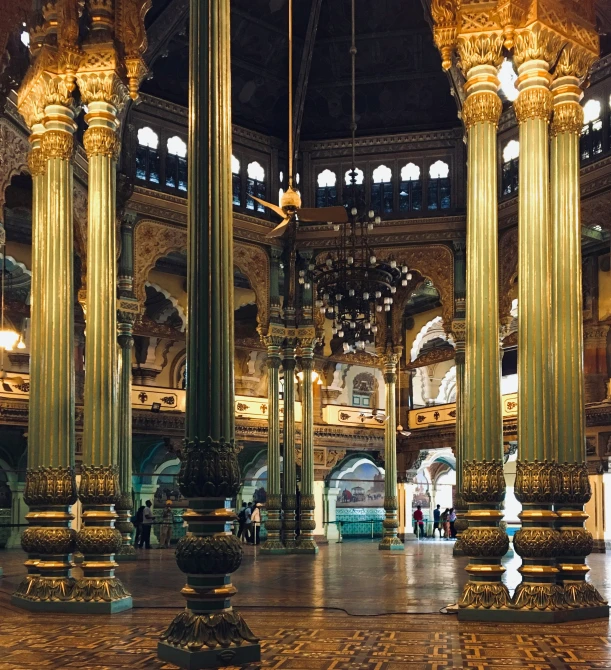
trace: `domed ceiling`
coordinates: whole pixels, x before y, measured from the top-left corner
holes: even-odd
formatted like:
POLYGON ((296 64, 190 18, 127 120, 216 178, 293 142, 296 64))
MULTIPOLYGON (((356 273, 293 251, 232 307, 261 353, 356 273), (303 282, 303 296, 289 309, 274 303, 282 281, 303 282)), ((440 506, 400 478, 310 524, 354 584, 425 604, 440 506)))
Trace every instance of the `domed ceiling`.
MULTIPOLYGON (((459 125, 456 105, 450 94, 450 83, 443 71, 421 0, 356 0, 358 134, 362 135, 444 128, 459 125)), ((351 99, 350 62, 351 0, 299 0, 294 3, 294 68, 296 109, 303 109, 301 139, 348 136, 351 99)), ((287 136, 287 0, 231 0, 233 122, 239 125, 282 138, 287 136)), ((150 44, 148 54, 153 76, 143 85, 143 92, 183 105, 188 103, 188 2, 184 0, 155 0, 147 18, 150 44)))

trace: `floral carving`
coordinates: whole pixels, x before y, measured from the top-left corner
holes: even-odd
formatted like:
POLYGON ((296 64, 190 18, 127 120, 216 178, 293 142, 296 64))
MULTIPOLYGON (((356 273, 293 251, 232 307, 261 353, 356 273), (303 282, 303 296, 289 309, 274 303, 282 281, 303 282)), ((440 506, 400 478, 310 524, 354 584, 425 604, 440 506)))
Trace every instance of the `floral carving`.
POLYGON ((199 497, 233 497, 239 489, 240 483, 240 475, 236 452, 233 442, 216 442, 209 438, 204 442, 196 438, 186 443, 179 479, 181 492, 186 498, 199 497))
POLYGON ((27 159, 29 147, 26 137, 15 128, 4 118, 0 118, 0 146, 2 146, 2 152, 0 152, 0 210, 4 207, 5 201, 5 192, 10 183, 12 178, 19 173, 28 171, 28 161, 27 159))
POLYGON ((219 536, 200 536, 188 535, 179 540, 176 550, 177 565, 182 572, 192 575, 197 574, 227 574, 235 572, 240 566, 242 559, 242 551, 240 542, 235 535, 219 536))

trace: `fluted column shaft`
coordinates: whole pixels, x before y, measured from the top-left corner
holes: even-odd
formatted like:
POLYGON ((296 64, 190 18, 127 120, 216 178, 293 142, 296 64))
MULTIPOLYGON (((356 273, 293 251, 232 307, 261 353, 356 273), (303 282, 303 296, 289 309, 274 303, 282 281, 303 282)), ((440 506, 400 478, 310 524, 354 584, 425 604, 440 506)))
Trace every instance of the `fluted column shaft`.
POLYGON ((518 342, 518 404, 520 409, 518 419, 518 456, 515 487, 515 495, 522 504, 522 527, 514 537, 514 548, 524 561, 519 569, 522 579, 513 596, 512 605, 515 610, 552 612, 562 608, 562 591, 556 583, 558 571, 554 560, 559 548, 559 533, 553 528, 557 516, 552 508, 557 485, 556 449, 554 439, 552 406, 553 396, 552 372, 551 263, 551 235, 549 201, 549 122, 552 109, 549 68, 546 60, 521 59, 523 50, 518 42, 516 57, 519 63, 517 84, 519 92, 515 107, 520 133, 519 245, 518 342))
POLYGON ((463 499, 462 494, 465 441, 465 428, 468 418, 465 413, 465 351, 464 330, 455 329, 454 334, 456 350, 455 358, 456 372, 456 445, 455 449, 456 467, 456 494, 454 505, 457 518, 455 523, 456 535, 456 541, 453 548, 453 556, 464 556, 461 535, 468 525, 466 518, 467 505, 463 499))
POLYGON ((404 549, 404 545, 398 537, 398 528, 399 524, 397 512, 398 508, 397 485, 397 456, 396 443, 397 431, 396 398, 397 365, 400 358, 400 354, 392 352, 382 355, 384 382, 385 380, 385 405, 387 418, 384 429, 385 459, 385 495, 384 499, 385 517, 383 524, 384 534, 378 549, 395 551, 404 549))
POLYGON ((235 445, 234 371, 233 366, 234 349, 233 222, 231 163, 231 97, 230 0, 191 0, 189 19, 190 31, 188 181, 188 230, 187 271, 188 295, 186 437, 179 485, 190 506, 183 518, 189 523, 189 534, 179 540, 176 551, 178 568, 186 574, 187 583, 182 592, 186 599, 186 609, 174 618, 157 645, 160 659, 190 669, 260 661, 260 646, 242 617, 231 608, 231 598, 237 591, 231 583, 231 575, 240 565, 242 557, 241 542, 231 531, 236 515, 230 504, 240 489, 240 474, 235 445))
POLYGON ((268 517, 266 523, 267 537, 266 541, 261 547, 261 553, 285 553, 286 551, 281 539, 281 511, 282 505, 280 467, 280 436, 279 369, 281 364, 280 347, 278 343, 270 342, 267 348, 268 390, 268 442, 267 457, 268 471, 266 504, 268 517))
POLYGON ((296 548, 296 552, 314 554, 318 552, 318 547, 314 539, 315 522, 314 517, 315 508, 314 485, 314 409, 313 386, 313 343, 308 342, 304 347, 302 343, 301 352, 301 364, 303 376, 301 397, 302 401, 302 425, 301 438, 302 454, 300 498, 300 520, 299 524, 300 532, 296 548))
POLYGON ((598 616, 608 616, 608 607, 594 586, 585 580, 589 569, 585 561, 593 546, 592 534, 583 527, 587 517, 583 506, 592 497, 586 461, 583 352, 581 230, 580 201, 580 163, 579 140, 583 126, 582 93, 577 76, 567 75, 556 78, 552 87, 554 98, 551 151, 552 284, 551 288, 552 306, 554 378, 555 437, 558 450, 559 487, 554 506, 558 519, 556 526, 560 533, 560 549, 557 564, 566 607, 574 608, 600 609, 598 616))
POLYGON ((296 365, 294 345, 290 344, 283 349, 283 357, 282 364, 284 372, 284 404, 283 437, 284 446, 283 455, 283 470, 284 474, 283 487, 283 542, 287 550, 294 550, 295 546, 296 514, 296 471, 295 448, 295 369, 296 365))
POLYGON ((31 375, 30 431, 28 449, 28 466, 24 498, 30 509, 26 517, 31 526, 22 534, 22 547, 30 555, 26 565, 29 573, 13 595, 13 603, 30 610, 65 611, 75 583, 71 575, 71 555, 75 547, 75 531, 70 527, 74 517, 70 510, 77 498, 74 464, 74 297, 73 264, 73 134, 75 129, 73 108, 63 105, 46 105, 43 124, 36 124, 33 129, 31 164, 33 168, 33 241, 37 246, 33 259, 32 311, 33 341, 31 375))

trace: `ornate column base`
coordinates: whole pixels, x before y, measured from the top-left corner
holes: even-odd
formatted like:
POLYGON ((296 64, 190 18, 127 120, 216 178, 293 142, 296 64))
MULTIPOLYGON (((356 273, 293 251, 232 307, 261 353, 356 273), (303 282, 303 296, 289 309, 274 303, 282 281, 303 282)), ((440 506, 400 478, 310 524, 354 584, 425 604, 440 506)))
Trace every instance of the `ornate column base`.
POLYGON ((76 605, 72 611, 88 613, 116 613, 133 607, 131 595, 115 575, 117 564, 114 559, 122 544, 121 533, 113 526, 118 516, 114 508, 120 497, 118 478, 118 468, 114 466, 83 466, 81 467, 80 498, 83 504, 83 526, 77 536, 77 546, 84 556, 82 565, 83 577, 78 580, 71 596, 76 605))
POLYGON ((28 554, 28 559, 25 563, 28 573, 11 598, 12 604, 31 611, 44 611, 67 612, 76 580, 71 575, 71 570, 74 566, 72 559, 76 538, 76 531, 70 527, 74 517, 71 512, 71 506, 78 499, 74 469, 68 467, 42 468, 27 471, 24 499, 31 509, 26 517, 30 526, 22 533, 22 547, 28 554))
POLYGON ((292 552, 302 554, 317 554, 319 549, 314 539, 314 532, 316 525, 314 518, 314 512, 315 506, 314 495, 306 494, 302 494, 301 499, 300 535, 297 540, 295 548, 292 552))
POLYGON ((469 526, 467 518, 468 510, 468 505, 465 503, 460 494, 458 494, 454 503, 457 517, 455 522, 456 538, 453 548, 453 557, 466 556, 462 541, 462 534, 466 531, 469 526))
POLYGON ((383 522, 384 535, 378 546, 379 550, 398 551, 404 550, 404 545, 398 536, 398 532, 399 522, 397 518, 397 514, 398 502, 396 497, 390 497, 386 496, 384 500, 385 514, 385 518, 383 522))
POLYGON ((189 524, 190 534, 180 539, 176 551, 178 568, 187 575, 187 583, 181 592, 187 601, 185 610, 176 617, 162 635, 157 647, 158 657, 162 660, 188 669, 213 668, 229 665, 241 665, 260 661, 260 646, 257 639, 241 616, 231 608, 230 599, 237 591, 231 583, 231 575, 240 565, 242 558, 241 542, 228 530, 235 517, 229 500, 224 498, 190 498, 190 507, 183 517, 189 524))
POLYGON ((296 495, 283 495, 284 510, 282 524, 282 538, 283 544, 287 553, 293 553, 296 546, 296 538, 295 534, 296 528, 296 495))
POLYGON ((128 493, 122 493, 120 500, 116 507, 118 518, 115 524, 115 528, 121 533, 122 541, 121 546, 116 556, 117 559, 122 562, 125 561, 137 560, 137 553, 135 548, 132 543, 132 536, 134 527, 131 521, 132 496, 128 493))
POLYGON ((280 535, 282 527, 281 516, 281 495, 268 495, 267 499, 268 517, 265 525, 268 534, 266 540, 261 546, 259 550, 260 554, 286 554, 286 548, 282 542, 280 535))
POLYGON ((510 597, 507 587, 501 580, 505 570, 500 561, 509 548, 509 540, 506 533, 499 525, 503 517, 500 507, 505 495, 505 483, 502 461, 480 462, 463 463, 463 500, 469 504, 469 510, 465 517, 469 527, 463 532, 461 541, 463 550, 471 559, 466 569, 469 578, 458 603, 458 620, 495 621, 504 621, 509 614, 510 597))

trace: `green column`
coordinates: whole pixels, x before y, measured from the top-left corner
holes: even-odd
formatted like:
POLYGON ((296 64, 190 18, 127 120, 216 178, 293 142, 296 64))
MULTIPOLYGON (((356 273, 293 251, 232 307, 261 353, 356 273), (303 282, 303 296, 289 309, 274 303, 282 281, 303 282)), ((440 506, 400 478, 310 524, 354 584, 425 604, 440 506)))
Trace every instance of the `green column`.
POLYGON ((296 472, 295 449, 295 369, 296 365, 295 354, 295 345, 292 340, 287 340, 282 353, 282 363, 284 374, 284 385, 283 454, 283 471, 284 475, 283 486, 283 541, 288 552, 295 550, 296 511, 296 472))
POLYGON ((464 458, 465 446, 465 426, 468 419, 465 412, 465 325, 464 320, 454 320, 453 325, 453 334, 455 345, 456 387, 456 414, 455 435, 456 481, 454 505, 457 517, 455 527, 457 536, 453 549, 453 556, 463 556, 462 534, 468 528, 468 522, 466 518, 468 507, 462 496, 464 458))
POLYGON ((553 527, 557 518, 553 505, 558 483, 557 450, 554 444, 553 417, 552 351, 551 284, 551 235, 549 201, 549 122, 552 109, 548 60, 536 59, 538 51, 533 54, 530 34, 517 36, 514 58, 518 66, 518 98, 514 104, 520 132, 519 246, 518 253, 519 278, 518 313, 519 324, 518 337, 518 407, 518 459, 516 467, 515 495, 522 504, 522 528, 514 535, 514 549, 522 558, 521 574, 523 579, 514 592, 512 607, 531 615, 540 614, 543 621, 549 613, 563 608, 563 592, 556 582, 558 571, 554 561, 560 546, 559 533, 553 527))
POLYGON ((131 401, 132 373, 133 327, 139 311, 139 304, 133 292, 133 235, 135 215, 128 211, 124 216, 121 225, 121 251, 118 282, 119 293, 117 317, 118 321, 118 343, 120 348, 119 363, 120 370, 118 396, 118 451, 119 481, 121 496, 116 508, 119 517, 115 525, 122 535, 122 544, 117 556, 119 561, 136 560, 136 552, 132 542, 133 526, 131 519, 133 508, 132 479, 133 472, 132 461, 132 406, 131 401))
MULTIPOLYGON (((132 608, 132 597, 115 575, 115 555, 121 547, 121 533, 114 527, 118 516, 114 506, 120 501, 118 461, 118 370, 117 339, 116 186, 116 163, 119 151, 117 108, 112 103, 85 98, 89 108, 85 120, 90 125, 84 136, 84 144, 89 160, 88 189, 88 213, 85 378, 83 432, 83 457, 79 495, 83 508, 83 526, 77 535, 77 546, 84 556, 82 565, 83 575, 73 591, 73 598, 80 606, 79 611, 112 613, 132 608)), ((88 89, 81 86, 82 95, 88 89)))
POLYGON ((26 609, 38 611, 67 611, 75 582, 71 575, 76 532, 70 527, 74 517, 70 509, 77 499, 74 465, 74 300, 73 269, 73 154, 74 112, 71 106, 51 104, 44 108, 44 127, 37 124, 34 128, 31 165, 35 165, 33 177, 33 242, 38 244, 33 259, 32 302, 33 349, 30 381, 32 390, 29 412, 28 467, 24 498, 30 509, 27 517, 30 527, 22 534, 22 547, 30 555, 26 565, 29 573, 16 590, 11 602, 26 609))
MULTIPOLYGON (((267 345, 268 393, 268 415, 267 484, 267 498, 266 503, 268 518, 266 522, 267 536, 266 542, 261 546, 261 553, 273 554, 287 553, 281 539, 281 514, 282 504, 280 470, 280 405, 279 370, 281 363, 281 347, 282 337, 271 334, 265 338, 267 345)), ((271 324, 270 331, 275 327, 284 333, 284 327, 271 324)))
POLYGON ((315 340, 308 338, 300 342, 301 354, 301 365, 303 377, 301 381, 302 417, 301 442, 302 452, 300 498, 300 519, 299 523, 300 533, 295 550, 297 553, 318 554, 318 547, 314 539, 315 522, 314 518, 315 508, 314 485, 314 457, 313 368, 314 364, 313 355, 315 340))
POLYGON ((398 528, 399 524, 397 512, 398 508, 397 485, 397 461, 396 442, 397 432, 396 397, 397 365, 400 359, 400 353, 387 351, 381 357, 385 387, 385 409, 387 417, 384 436, 385 450, 385 495, 384 499, 385 517, 383 523, 384 535, 379 544, 379 550, 404 550, 404 545, 398 537, 398 528))
POLYGON ((231 597, 237 592, 229 577, 240 565, 242 558, 241 542, 231 532, 236 515, 230 504, 240 488, 240 476, 235 445, 233 375, 234 338, 233 327, 233 219, 231 173, 231 81, 230 58, 230 0, 190 0, 189 180, 188 184, 188 295, 186 440, 179 485, 190 506, 183 518, 189 523, 189 534, 179 540, 176 551, 178 567, 187 575, 187 585, 181 590, 186 599, 186 609, 177 616, 162 635, 157 649, 160 659, 188 669, 246 664, 260 661, 260 648, 257 640, 242 617, 231 608, 231 597))
POLYGON ((558 515, 557 528, 560 532, 560 549, 557 565, 567 607, 588 612, 587 616, 608 617, 609 608, 594 586, 585 580, 588 570, 586 558, 592 549, 592 534, 583 527, 587 517, 583 508, 592 495, 586 462, 584 394, 580 190, 580 161, 579 140, 583 126, 582 93, 579 83, 586 73, 571 58, 571 50, 561 56, 559 73, 552 86, 554 100, 551 147, 552 305, 554 380, 554 424, 558 449, 559 490, 556 496, 554 509, 558 515))
POLYGON ((502 107, 498 92, 497 66, 501 59, 502 37, 494 34, 488 37, 490 48, 487 62, 481 64, 465 46, 471 44, 467 39, 459 43, 459 51, 467 78, 465 85, 466 99, 462 114, 467 134, 468 167, 467 194, 467 244, 465 370, 464 392, 461 401, 461 413, 468 417, 463 426, 462 497, 469 507, 466 517, 469 526, 461 536, 462 550, 471 558, 467 568, 469 578, 458 604, 460 620, 488 618, 492 610, 505 610, 509 602, 508 590, 501 580, 504 570, 500 560, 508 549, 508 535, 498 526, 503 516, 500 507, 505 495, 505 483, 503 470, 502 413, 501 409, 498 299, 497 125, 502 107))

